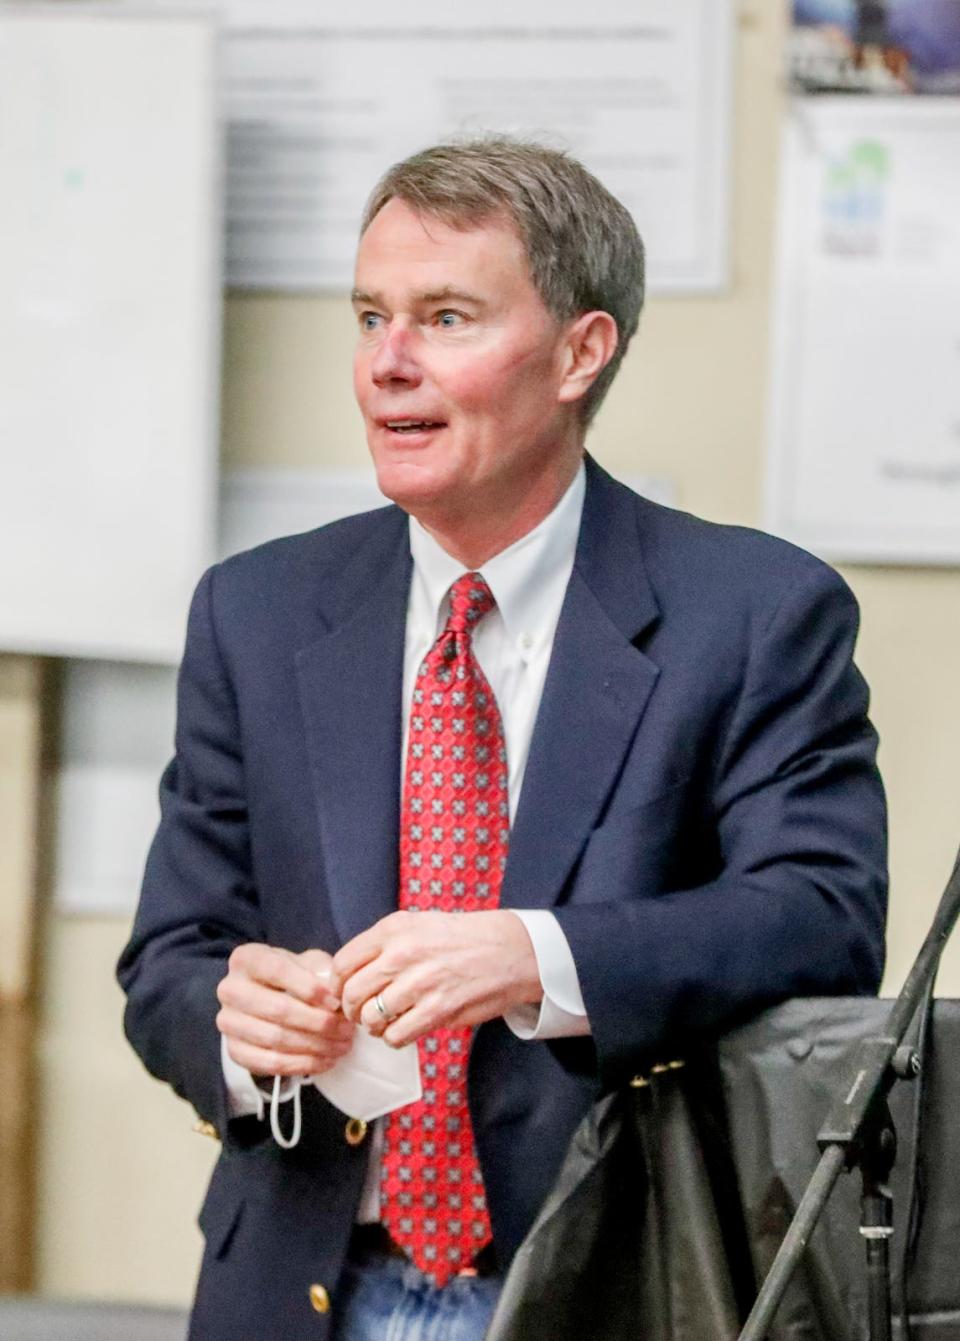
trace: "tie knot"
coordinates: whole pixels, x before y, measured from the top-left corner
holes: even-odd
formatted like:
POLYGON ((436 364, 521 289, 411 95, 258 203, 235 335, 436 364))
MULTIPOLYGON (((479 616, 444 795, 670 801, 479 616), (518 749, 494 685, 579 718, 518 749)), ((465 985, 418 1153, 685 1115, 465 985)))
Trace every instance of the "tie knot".
POLYGON ((471 632, 483 616, 495 606, 495 600, 482 576, 475 572, 465 574, 454 583, 450 590, 450 615, 447 625, 447 629, 457 633, 471 632))

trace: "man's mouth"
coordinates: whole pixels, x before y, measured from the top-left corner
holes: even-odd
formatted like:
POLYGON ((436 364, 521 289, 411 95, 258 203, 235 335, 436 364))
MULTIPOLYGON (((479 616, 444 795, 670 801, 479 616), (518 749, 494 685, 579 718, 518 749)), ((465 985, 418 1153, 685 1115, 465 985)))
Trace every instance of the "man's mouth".
POLYGON ((391 432, 400 435, 409 435, 439 429, 446 426, 444 422, 423 419, 403 418, 399 418, 384 421, 384 426, 391 432))

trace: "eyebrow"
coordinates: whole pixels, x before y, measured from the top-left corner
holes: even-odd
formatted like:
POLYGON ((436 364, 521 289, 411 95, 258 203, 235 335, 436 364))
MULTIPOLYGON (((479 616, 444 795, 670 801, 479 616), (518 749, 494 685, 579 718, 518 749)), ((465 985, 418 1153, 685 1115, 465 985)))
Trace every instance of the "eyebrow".
MULTIPOLYGON (((421 292, 412 296, 414 303, 425 305, 450 301, 468 304, 477 308, 482 308, 486 306, 485 302, 476 295, 452 286, 445 286, 439 289, 421 292)), ((370 292, 355 288, 351 294, 351 301, 354 305, 365 304, 375 307, 383 307, 387 305, 382 294, 378 292, 370 292)))

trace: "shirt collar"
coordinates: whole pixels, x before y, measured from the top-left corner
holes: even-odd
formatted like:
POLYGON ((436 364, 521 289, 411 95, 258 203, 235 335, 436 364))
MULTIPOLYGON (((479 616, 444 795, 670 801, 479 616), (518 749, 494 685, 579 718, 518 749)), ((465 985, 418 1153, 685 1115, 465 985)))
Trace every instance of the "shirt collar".
MULTIPOLYGON (((582 463, 574 479, 553 510, 537 526, 479 568, 495 599, 509 639, 517 640, 524 656, 532 655, 544 640, 552 637, 574 561, 585 493, 585 469, 582 463)), ((436 637, 448 612, 447 594, 452 583, 466 571, 461 563, 446 552, 412 515, 409 520, 410 543, 420 607, 431 615, 436 637)))

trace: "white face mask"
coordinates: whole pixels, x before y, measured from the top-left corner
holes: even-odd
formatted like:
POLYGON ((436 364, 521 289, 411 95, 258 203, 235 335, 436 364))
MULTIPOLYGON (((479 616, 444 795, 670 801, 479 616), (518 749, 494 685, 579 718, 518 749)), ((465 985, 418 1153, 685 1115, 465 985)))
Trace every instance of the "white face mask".
MULTIPOLYGON (((417 1046, 413 1043, 397 1050, 361 1028, 357 1028, 350 1052, 326 1072, 312 1078, 312 1082, 324 1097, 347 1116, 369 1121, 418 1100, 422 1093, 417 1046)), ((292 1091, 281 1097, 283 1079, 278 1075, 274 1080, 270 1104, 270 1120, 273 1137, 282 1148, 289 1149, 297 1145, 301 1134, 301 1112, 300 1083, 294 1084, 292 1091), (282 1133, 279 1118, 280 1104, 289 1100, 292 1105, 293 1118, 289 1137, 282 1133)))
POLYGON ((312 1082, 324 1097, 347 1115, 369 1121, 418 1100, 422 1093, 417 1047, 414 1043, 398 1049, 358 1027, 350 1052, 326 1072, 312 1078, 312 1082))

